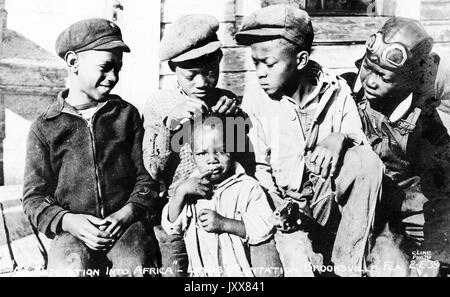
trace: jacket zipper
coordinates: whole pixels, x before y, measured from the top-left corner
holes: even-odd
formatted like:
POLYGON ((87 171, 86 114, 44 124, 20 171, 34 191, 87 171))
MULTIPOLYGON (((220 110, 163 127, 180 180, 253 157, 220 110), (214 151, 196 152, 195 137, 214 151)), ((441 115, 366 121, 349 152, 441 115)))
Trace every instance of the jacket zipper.
POLYGON ((90 119, 86 119, 87 125, 89 129, 91 144, 92 149, 93 153, 94 166, 95 170, 97 188, 98 196, 98 200, 100 208, 100 214, 102 218, 105 218, 105 210, 103 197, 101 188, 99 171, 97 163, 97 156, 95 142, 95 137, 93 128, 93 124, 95 116, 95 113, 94 116, 90 119))
POLYGON ((98 196, 98 201, 100 208, 100 212, 101 218, 105 218, 105 209, 103 196, 101 188, 99 169, 97 162, 97 158, 95 142, 95 135, 93 127, 93 124, 96 116, 102 108, 104 108, 108 104, 107 100, 94 114, 91 119, 86 119, 77 113, 70 110, 66 111, 65 112, 81 119, 87 123, 88 130, 89 130, 91 146, 93 153, 94 166, 95 170, 97 190, 98 196))

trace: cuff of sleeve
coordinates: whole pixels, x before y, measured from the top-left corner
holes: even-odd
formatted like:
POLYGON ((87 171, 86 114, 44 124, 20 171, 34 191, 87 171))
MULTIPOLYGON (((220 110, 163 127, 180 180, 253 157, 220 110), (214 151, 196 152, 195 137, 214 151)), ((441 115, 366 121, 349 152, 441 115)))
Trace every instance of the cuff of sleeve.
POLYGON ((179 131, 182 127, 182 125, 181 124, 177 125, 174 129, 170 128, 167 123, 168 118, 167 116, 163 118, 163 124, 166 129, 170 131, 168 132, 174 132, 179 131))
POLYGON ((145 209, 148 214, 151 215, 153 214, 151 213, 157 210, 160 203, 158 194, 159 186, 156 182, 153 186, 152 184, 139 186, 136 188, 127 202, 128 203, 133 203, 145 209))
POLYGON ((163 209, 162 213, 161 224, 165 232, 169 235, 173 235, 182 234, 183 213, 184 212, 181 212, 177 219, 173 222, 170 222, 168 218, 168 205, 166 205, 163 209))
POLYGON ((65 214, 69 213, 69 211, 61 211, 55 216, 51 222, 50 226, 50 230, 53 234, 58 235, 62 232, 62 219, 65 214))
POLYGON ((357 134, 346 134, 347 137, 349 141, 351 141, 354 146, 358 146, 366 143, 365 137, 361 136, 357 134))
POLYGON ((148 220, 152 219, 154 215, 149 211, 148 212, 147 208, 140 204, 133 202, 126 203, 133 206, 135 211, 137 211, 136 215, 136 219, 137 221, 142 220, 148 220))
POLYGON ((38 229, 48 237, 52 239, 57 235, 58 228, 63 215, 69 212, 65 209, 59 206, 54 205, 47 208, 41 212, 39 216, 40 218, 38 225, 38 229))
POLYGON ((259 244, 268 240, 272 235, 273 226, 272 226, 265 222, 260 219, 254 215, 246 213, 242 215, 242 220, 244 224, 246 232, 246 241, 250 245, 255 245, 259 244))

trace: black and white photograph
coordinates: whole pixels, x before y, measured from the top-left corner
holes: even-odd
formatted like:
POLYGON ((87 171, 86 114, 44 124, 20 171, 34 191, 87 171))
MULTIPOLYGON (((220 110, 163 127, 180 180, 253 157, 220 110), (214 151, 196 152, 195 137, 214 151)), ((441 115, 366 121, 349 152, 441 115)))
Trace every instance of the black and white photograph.
POLYGON ((0 223, 0 277, 148 277, 154 279, 174 278, 180 280, 179 291, 204 294, 263 293, 275 278, 413 278, 447 278, 450 271, 450 0, 0 0, 0 223))

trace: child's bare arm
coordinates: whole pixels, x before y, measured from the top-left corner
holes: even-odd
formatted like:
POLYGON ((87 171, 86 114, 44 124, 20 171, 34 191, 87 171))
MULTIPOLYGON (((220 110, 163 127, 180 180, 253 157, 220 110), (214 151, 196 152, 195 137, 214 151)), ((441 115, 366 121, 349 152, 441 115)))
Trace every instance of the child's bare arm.
POLYGON ((206 231, 212 233, 227 233, 235 235, 246 239, 246 231, 245 226, 243 221, 227 218, 222 216, 216 212, 212 210, 206 209, 200 210, 199 217, 200 224, 204 229, 206 231))
POLYGON ((190 178, 181 183, 176 189, 173 197, 169 200, 168 211, 168 218, 171 223, 175 222, 178 217, 182 211, 185 205, 186 201, 186 197, 189 195, 195 195, 204 198, 210 193, 211 187, 209 179, 212 173, 210 170, 197 177, 190 178))

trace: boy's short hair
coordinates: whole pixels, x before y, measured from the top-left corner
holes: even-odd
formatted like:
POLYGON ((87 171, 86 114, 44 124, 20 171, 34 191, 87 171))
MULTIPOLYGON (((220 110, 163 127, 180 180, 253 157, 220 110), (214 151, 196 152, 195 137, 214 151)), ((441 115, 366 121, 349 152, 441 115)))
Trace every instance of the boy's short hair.
POLYGON ((120 28, 114 22, 101 18, 92 18, 79 21, 71 25, 58 35, 55 46, 56 53, 63 59, 65 59, 66 54, 71 51, 76 53, 91 50, 104 50, 119 49, 125 52, 130 52, 130 48, 123 42, 120 28))
POLYGON ((282 38, 298 46, 298 50, 305 50, 310 54, 314 37, 314 31, 310 17, 306 11, 289 5, 272 5, 258 10, 246 17, 240 30, 236 35, 235 38, 238 43, 244 45, 250 45, 254 43, 262 41, 282 38))
POLYGON ((210 113, 193 121, 191 129, 191 135, 190 144, 192 149, 194 149, 194 139, 203 133, 204 128, 217 129, 223 133, 223 140, 226 152, 229 152, 233 158, 240 153, 248 152, 248 139, 247 134, 249 128, 244 118, 233 116, 227 116, 215 113, 210 113))

